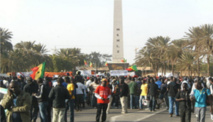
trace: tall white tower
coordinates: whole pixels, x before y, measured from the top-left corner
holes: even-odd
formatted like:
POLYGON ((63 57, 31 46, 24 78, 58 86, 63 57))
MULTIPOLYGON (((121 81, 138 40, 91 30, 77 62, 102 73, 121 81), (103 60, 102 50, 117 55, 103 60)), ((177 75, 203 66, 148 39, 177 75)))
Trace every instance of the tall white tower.
POLYGON ((113 36, 113 63, 121 63, 121 61, 124 57, 123 48, 123 30, 122 13, 122 0, 114 0, 114 19, 113 36))

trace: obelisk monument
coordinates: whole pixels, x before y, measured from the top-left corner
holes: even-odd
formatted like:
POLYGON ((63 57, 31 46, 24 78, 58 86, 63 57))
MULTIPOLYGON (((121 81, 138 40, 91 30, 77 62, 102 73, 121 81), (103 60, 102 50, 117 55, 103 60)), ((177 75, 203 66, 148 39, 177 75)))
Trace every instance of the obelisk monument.
POLYGON ((114 19, 113 36, 113 52, 112 59, 113 57, 112 62, 115 63, 121 63, 121 60, 124 59, 123 46, 123 28, 122 11, 122 0, 114 0, 114 19))
POLYGON ((123 42, 123 28, 122 11, 122 0, 114 0, 114 17, 113 34, 113 50, 112 59, 112 63, 108 63, 108 66, 109 70, 125 70, 127 67, 128 69, 129 63, 123 62, 121 61, 124 59, 123 42))

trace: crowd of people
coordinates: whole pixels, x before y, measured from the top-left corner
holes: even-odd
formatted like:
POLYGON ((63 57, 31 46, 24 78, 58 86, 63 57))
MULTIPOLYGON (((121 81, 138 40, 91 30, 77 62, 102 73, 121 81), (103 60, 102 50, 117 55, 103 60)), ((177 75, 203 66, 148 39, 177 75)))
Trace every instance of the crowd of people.
POLYGON ((38 114, 40 116, 41 122, 67 122, 68 116, 67 118, 68 110, 70 110, 69 121, 74 122, 75 117, 74 113, 87 108, 96 108, 97 110, 96 117, 93 118, 97 122, 102 121, 102 122, 106 121, 107 116, 112 108, 115 109, 121 109, 121 114, 128 114, 128 109, 137 109, 142 110, 147 109, 151 112, 154 112, 164 106, 167 108, 169 117, 173 117, 175 115, 180 117, 181 122, 191 122, 191 113, 193 112, 197 118, 197 122, 205 122, 205 113, 207 109, 207 105, 210 105, 210 111, 213 115, 212 105, 213 97, 213 80, 211 77, 207 79, 203 77, 165 77, 161 76, 157 77, 153 77, 149 76, 145 77, 133 77, 129 76, 115 77, 94 76, 88 77, 83 77, 79 71, 78 71, 74 77, 68 75, 64 77, 53 78, 47 77, 34 80, 30 77, 14 77, 10 79, 2 78, 0 81, 1 87, 8 88, 8 91, 1 100, 1 122, 36 122, 38 114), (207 85, 207 80, 210 80, 210 85, 207 85))

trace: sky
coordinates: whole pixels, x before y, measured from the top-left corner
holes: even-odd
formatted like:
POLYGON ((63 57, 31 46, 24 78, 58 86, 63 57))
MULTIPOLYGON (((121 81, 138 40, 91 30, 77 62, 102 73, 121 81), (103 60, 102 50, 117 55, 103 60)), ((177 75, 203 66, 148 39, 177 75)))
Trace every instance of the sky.
MULTIPOLYGON (((44 44, 49 51, 49 54, 54 53, 53 49, 68 48, 80 48, 82 53, 88 54, 95 51, 104 54, 108 54, 112 55, 113 35, 113 10, 114 0, 0 0, 0 27, 7 29, 13 33, 13 37, 11 40, 13 45, 22 41, 36 41, 37 45, 39 43, 44 44)), ((135 50, 143 47, 149 38, 160 36, 167 36, 171 38, 171 40, 183 38, 190 27, 200 26, 204 24, 213 24, 213 0, 122 0, 123 10, 124 57, 130 64, 134 63, 135 54, 135 50)))

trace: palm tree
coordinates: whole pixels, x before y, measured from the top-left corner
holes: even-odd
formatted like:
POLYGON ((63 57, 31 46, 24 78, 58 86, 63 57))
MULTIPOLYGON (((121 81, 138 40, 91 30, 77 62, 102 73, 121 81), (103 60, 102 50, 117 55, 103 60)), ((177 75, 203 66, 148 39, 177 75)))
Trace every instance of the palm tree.
POLYGON ((199 27, 193 27, 188 30, 190 31, 186 33, 186 36, 185 36, 188 41, 188 48, 191 48, 191 50, 194 50, 195 58, 197 60, 196 64, 197 62, 197 73, 199 77, 200 73, 200 61, 201 55, 202 45, 200 45, 201 38, 203 38, 202 33, 202 29, 199 27))
POLYGON ((205 57, 206 55, 208 69, 207 70, 208 76, 210 76, 210 57, 213 53, 213 37, 212 39, 213 33, 213 25, 211 24, 204 24, 206 25, 202 25, 200 28, 202 31, 202 37, 200 42, 199 40, 199 45, 203 45, 202 46, 204 53, 205 57))
POLYGON ((10 68, 9 52, 13 50, 13 46, 11 42, 12 35, 12 31, 11 33, 8 29, 4 29, 0 27, 0 62, 1 60, 0 64, 0 68, 1 66, 0 72, 8 72, 10 68))
POLYGON ((181 54, 181 58, 179 58, 179 60, 177 64, 178 69, 181 71, 188 71, 188 75, 191 76, 192 76, 192 73, 194 65, 194 56, 191 51, 184 51, 182 55, 181 54))
POLYGON ((170 44, 168 48, 167 54, 169 62, 171 63, 172 69, 172 74, 174 74, 175 70, 175 68, 174 68, 179 58, 180 58, 183 51, 183 47, 185 46, 186 40, 182 40, 181 39, 177 40, 173 40, 170 44))

